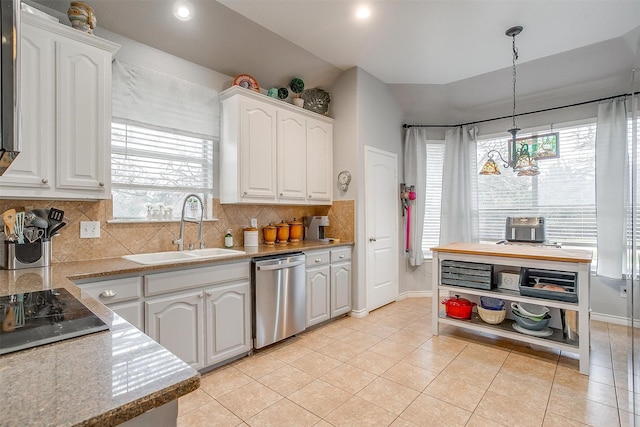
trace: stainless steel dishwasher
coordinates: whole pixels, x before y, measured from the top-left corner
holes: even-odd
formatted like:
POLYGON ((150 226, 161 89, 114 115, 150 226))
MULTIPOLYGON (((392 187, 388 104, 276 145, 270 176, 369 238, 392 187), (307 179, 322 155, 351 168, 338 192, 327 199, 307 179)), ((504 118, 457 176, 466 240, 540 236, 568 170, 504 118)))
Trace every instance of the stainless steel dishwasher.
POLYGON ((276 255, 252 259, 253 266, 252 273, 252 282, 254 299, 254 321, 253 325, 254 339, 254 348, 258 349, 274 343, 303 331, 306 326, 305 259, 304 253, 290 253, 282 255, 276 255))

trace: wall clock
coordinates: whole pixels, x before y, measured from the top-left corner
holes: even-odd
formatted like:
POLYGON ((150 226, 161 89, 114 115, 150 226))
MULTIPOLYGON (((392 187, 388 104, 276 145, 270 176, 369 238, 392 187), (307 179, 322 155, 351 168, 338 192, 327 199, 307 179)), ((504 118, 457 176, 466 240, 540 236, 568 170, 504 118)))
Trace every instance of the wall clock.
POLYGON ((338 183, 342 191, 347 191, 349 185, 351 181, 351 175, 349 171, 341 171, 338 175, 338 183))

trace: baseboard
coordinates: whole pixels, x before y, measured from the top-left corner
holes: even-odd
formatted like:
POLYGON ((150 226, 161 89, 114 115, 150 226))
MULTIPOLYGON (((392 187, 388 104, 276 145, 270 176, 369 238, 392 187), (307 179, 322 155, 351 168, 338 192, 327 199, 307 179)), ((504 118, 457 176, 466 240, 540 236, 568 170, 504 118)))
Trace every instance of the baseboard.
POLYGON ((368 310, 366 309, 362 309, 360 310, 352 310, 349 314, 349 316, 357 318, 362 318, 368 315, 368 310))
POLYGON ((407 291, 398 295, 397 301, 399 301, 407 298, 428 297, 432 297, 432 291, 407 291))
MULTIPOLYGON (((627 317, 620 316, 616 316, 607 314, 591 312, 590 317, 591 320, 600 321, 613 324, 628 326, 631 324, 631 320, 627 317)), ((640 321, 636 320, 634 323, 634 327, 640 327, 640 321)))

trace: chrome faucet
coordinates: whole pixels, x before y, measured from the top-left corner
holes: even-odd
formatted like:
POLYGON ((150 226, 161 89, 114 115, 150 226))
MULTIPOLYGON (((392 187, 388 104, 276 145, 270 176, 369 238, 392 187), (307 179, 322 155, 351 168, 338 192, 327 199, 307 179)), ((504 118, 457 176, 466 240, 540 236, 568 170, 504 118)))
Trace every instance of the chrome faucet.
MULTIPOLYGON (((178 251, 184 250, 184 222, 199 223, 198 236, 198 240, 200 243, 200 249, 205 249, 205 244, 203 238, 203 226, 204 204, 202 200, 199 195, 193 194, 188 194, 185 198, 182 208, 180 224, 180 235, 178 239, 173 240, 172 244, 178 245, 178 251), (185 219, 185 212, 187 204, 192 197, 197 199, 200 205, 201 211, 200 221, 185 219)), ((194 246, 192 242, 189 246, 189 250, 192 250, 194 246)))

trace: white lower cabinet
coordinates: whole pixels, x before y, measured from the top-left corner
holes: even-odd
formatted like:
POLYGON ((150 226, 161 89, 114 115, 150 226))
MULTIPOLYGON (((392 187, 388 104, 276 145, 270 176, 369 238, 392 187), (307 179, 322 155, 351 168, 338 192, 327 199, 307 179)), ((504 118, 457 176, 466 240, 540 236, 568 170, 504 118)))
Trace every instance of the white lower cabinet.
POLYGON ((145 303, 146 319, 146 334, 195 369, 204 368, 204 349, 203 345, 204 331, 204 307, 203 292, 199 291, 167 297, 161 297, 145 303))
POLYGON ((314 325, 347 313, 351 310, 351 247, 342 247, 330 250, 306 252, 306 288, 307 310, 307 327, 314 325))
POLYGON ((133 277, 80 284, 81 289, 103 303, 130 323, 137 327, 195 369, 205 368, 251 351, 252 347, 252 310, 250 278, 250 260, 148 274, 142 277, 133 277))

